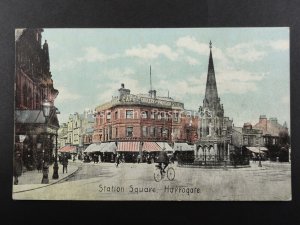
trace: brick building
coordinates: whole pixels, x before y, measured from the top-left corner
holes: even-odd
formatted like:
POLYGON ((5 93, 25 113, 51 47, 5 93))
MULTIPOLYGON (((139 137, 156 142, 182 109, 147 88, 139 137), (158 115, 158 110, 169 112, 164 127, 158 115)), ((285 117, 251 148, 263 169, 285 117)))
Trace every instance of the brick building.
POLYGON ((15 36, 16 57, 15 60, 16 64, 15 73, 15 135, 16 149, 22 152, 23 161, 27 169, 34 169, 42 158, 47 161, 51 160, 51 156, 53 156, 55 147, 55 138, 59 125, 56 114, 57 110, 53 103, 58 94, 58 90, 54 88, 50 67, 49 51, 47 41, 42 45, 42 35, 43 29, 16 29, 15 36), (48 121, 44 116, 42 109, 42 102, 47 99, 52 105, 48 121))
POLYGON ((148 95, 141 94, 137 95, 131 94, 129 89, 126 89, 124 83, 119 90, 119 96, 113 97, 111 101, 96 107, 96 122, 93 137, 93 142, 126 141, 162 142, 166 142, 170 144, 175 141, 180 142, 194 142, 198 137, 197 131, 199 122, 199 118, 198 115, 192 115, 191 111, 184 110, 184 104, 176 101, 170 97, 158 97, 155 90, 150 90, 148 95))

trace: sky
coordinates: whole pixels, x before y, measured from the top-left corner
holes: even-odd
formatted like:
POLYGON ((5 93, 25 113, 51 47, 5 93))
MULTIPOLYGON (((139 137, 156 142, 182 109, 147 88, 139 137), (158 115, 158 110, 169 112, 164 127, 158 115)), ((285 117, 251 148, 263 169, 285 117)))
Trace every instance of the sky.
POLYGON ((93 110, 95 107, 111 100, 111 96, 117 96, 121 83, 125 83, 125 88, 130 88, 132 94, 148 93, 150 88, 149 71, 150 64, 152 71, 152 87, 157 90, 157 96, 169 96, 184 103, 185 109, 198 110, 204 98, 209 56, 209 42, 212 41, 212 50, 218 93, 224 107, 225 115, 232 119, 235 126, 242 126, 246 121, 256 125, 260 115, 265 115, 269 118, 277 116, 278 122, 282 124, 286 121, 290 128, 290 88, 289 47, 289 28, 283 27, 279 28, 158 28, 120 29, 116 28, 96 29, 83 28, 79 29, 45 29, 41 37, 49 43, 50 67, 55 88, 60 91, 55 101, 55 105, 61 113, 59 117, 60 123, 67 122, 69 115, 76 112, 83 113, 84 109, 88 108, 93 110))

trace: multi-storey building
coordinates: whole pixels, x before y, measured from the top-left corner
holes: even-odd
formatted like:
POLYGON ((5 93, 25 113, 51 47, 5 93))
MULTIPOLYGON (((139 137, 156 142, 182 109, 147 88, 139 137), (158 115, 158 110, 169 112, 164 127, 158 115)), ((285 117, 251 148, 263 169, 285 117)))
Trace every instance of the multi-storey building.
POLYGON ((151 141, 168 142, 170 143, 175 140, 180 141, 187 141, 186 133, 188 129, 191 133, 190 135, 194 141, 194 138, 197 134, 197 129, 190 129, 198 125, 198 121, 195 123, 195 117, 192 121, 192 127, 189 127, 190 120, 186 120, 186 114, 184 108, 184 104, 176 101, 169 97, 158 97, 155 90, 150 90, 148 95, 138 94, 140 95, 134 95, 130 93, 130 90, 125 88, 124 83, 119 90, 119 97, 113 97, 111 101, 95 108, 97 113, 96 118, 95 130, 93 137, 93 142, 123 141, 127 140, 136 141, 151 141), (187 123, 187 126, 186 126, 182 123, 187 123))
POLYGON ((70 114, 67 123, 66 123, 61 126, 59 138, 61 142, 61 148, 65 146, 72 146, 67 148, 65 148, 60 150, 63 152, 67 149, 68 151, 72 151, 72 153, 76 153, 80 152, 90 144, 92 143, 92 139, 95 119, 93 113, 89 110, 85 110, 83 114, 79 114, 78 112, 73 113, 75 114, 70 114))
POLYGON ((277 145, 279 140, 280 133, 284 133, 288 134, 288 130, 286 122, 282 125, 278 123, 277 118, 271 118, 268 120, 266 116, 267 115, 260 115, 259 120, 260 121, 253 126, 257 129, 258 129, 262 130, 263 134, 263 139, 264 145, 277 145))
POLYGON ((252 155, 248 153, 252 153, 256 158, 256 156, 265 154, 267 152, 267 148, 263 147, 263 143, 262 130, 253 128, 251 124, 249 123, 244 123, 244 127, 233 127, 232 130, 232 136, 231 143, 241 155, 252 155))
POLYGON ((16 149, 21 151, 24 163, 28 169, 34 169, 40 160, 50 160, 53 154, 56 133, 59 127, 54 100, 58 94, 58 90, 54 88, 50 66, 49 51, 47 41, 42 45, 42 35, 43 29, 17 29, 15 37, 16 56, 15 60, 16 64, 15 73, 15 133, 16 149), (50 114, 48 119, 45 118, 42 109, 42 102, 46 100, 52 104, 50 114))
POLYGON ((272 160, 289 161, 290 159, 290 141, 289 130, 288 130, 286 122, 282 125, 278 123, 277 118, 273 118, 267 119, 266 115, 260 115, 258 123, 254 125, 255 128, 261 130, 263 134, 263 145, 267 147, 269 151, 268 150, 269 158, 272 160))
POLYGON ((62 147, 66 146, 67 142, 68 134, 68 128, 67 123, 62 123, 60 126, 59 130, 58 131, 58 148, 62 148, 62 147))

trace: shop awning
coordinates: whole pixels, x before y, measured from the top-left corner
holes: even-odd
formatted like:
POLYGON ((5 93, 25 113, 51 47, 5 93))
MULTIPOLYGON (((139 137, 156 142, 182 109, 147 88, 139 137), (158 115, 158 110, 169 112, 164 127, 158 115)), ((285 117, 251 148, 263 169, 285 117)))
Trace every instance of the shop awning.
POLYGON ((118 142, 117 151, 120 152, 139 152, 139 148, 140 142, 118 142))
POLYGON ((156 142, 162 150, 164 147, 166 151, 173 151, 172 147, 167 143, 165 142, 156 142))
POLYGON ((161 149, 159 145, 155 142, 144 142, 142 149, 142 151, 153 152, 161 151, 161 149))
POLYGON ((268 151, 268 149, 264 147, 259 147, 261 148, 257 147, 246 147, 247 149, 255 153, 264 153, 264 151, 268 151))
POLYGON ((111 142, 107 143, 101 143, 101 147, 100 151, 103 152, 109 152, 116 153, 117 147, 115 143, 114 142, 111 142))
POLYGON ((76 150, 76 146, 71 146, 67 145, 69 146, 65 146, 59 149, 58 151, 62 153, 76 153, 77 151, 76 150))
POLYGON ((94 144, 96 143, 89 145, 83 152, 87 153, 94 152, 100 152, 101 146, 100 144, 94 144))
POLYGON ((186 143, 174 143, 174 151, 194 151, 194 145, 190 145, 186 143))

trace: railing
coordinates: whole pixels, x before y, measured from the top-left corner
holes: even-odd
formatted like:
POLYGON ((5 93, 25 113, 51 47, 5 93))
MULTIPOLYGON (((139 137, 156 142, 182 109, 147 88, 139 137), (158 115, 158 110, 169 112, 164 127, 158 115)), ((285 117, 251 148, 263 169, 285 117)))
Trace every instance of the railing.
POLYGON ((192 158, 185 158, 178 159, 178 165, 183 167, 185 166, 190 167, 188 166, 195 167, 227 167, 225 166, 236 167, 245 166, 249 165, 249 158, 235 158, 226 156, 210 155, 204 156, 206 155, 203 155, 199 156, 193 160, 190 159, 192 158))

